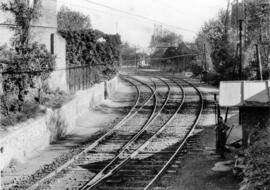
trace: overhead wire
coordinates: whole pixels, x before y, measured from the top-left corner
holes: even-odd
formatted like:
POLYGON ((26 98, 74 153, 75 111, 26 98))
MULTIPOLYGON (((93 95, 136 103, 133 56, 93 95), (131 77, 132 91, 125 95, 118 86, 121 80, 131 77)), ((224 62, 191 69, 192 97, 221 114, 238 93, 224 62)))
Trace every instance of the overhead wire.
MULTIPOLYGON (((194 31, 180 27, 164 23, 160 21, 137 14, 136 14, 109 6, 104 4, 99 3, 89 0, 83 0, 85 1, 92 4, 112 10, 119 13, 128 15, 135 18, 139 18, 148 21, 161 24, 165 26, 171 27, 176 29, 183 30, 189 32, 195 33, 195 31, 194 31)), ((6 71, 0 72, 0 73, 4 75, 7 74, 20 74, 27 73, 32 74, 36 73, 43 72, 60 71, 73 69, 91 66, 101 66, 105 64, 97 64, 95 65, 85 65, 65 68, 59 69, 53 69, 30 71, 25 70, 17 71, 6 71)), ((83 9, 92 10, 108 14, 112 14, 105 11, 94 9, 89 7, 81 6, 77 4, 67 3, 66 1, 60 0, 58 1, 62 2, 65 6, 67 4, 69 5, 78 7, 83 9)), ((201 54, 188 54, 190 55, 184 54, 186 55, 181 55, 163 58, 151 58, 151 60, 163 60, 172 59, 180 57, 200 55, 201 54)), ((32 25, 31 26, 31 27, 50 28, 58 28, 53 26, 52 26, 32 25)), ((0 23, 0 26, 12 26, 16 27, 16 24, 0 23)), ((129 61, 135 61, 133 60, 126 60, 129 61)))
MULTIPOLYGON (((113 11, 116 12, 130 16, 141 20, 145 20, 150 22, 152 23, 161 24, 170 28, 174 28, 175 29, 192 33, 196 33, 198 32, 189 29, 173 25, 162 22, 158 20, 153 19, 145 16, 129 12, 130 11, 127 11, 116 8, 103 4, 99 3, 89 0, 84 0, 84 1, 94 5, 108 9, 113 11)), ((64 4, 69 4, 71 3, 66 3, 66 1, 60 0, 58 0, 64 4)), ((72 4, 75 6, 79 7, 83 8, 77 4, 72 4)), ((84 9, 88 9, 90 7, 84 7, 84 9)))
MULTIPOLYGON (((198 53, 196 54, 186 54, 174 56, 168 57, 159 57, 161 58, 157 57, 148 57, 145 59, 156 60, 165 60, 179 58, 183 57, 187 57, 194 56, 203 55, 203 53, 198 53)), ((137 60, 138 61, 145 60, 143 59, 131 59, 127 60, 122 60, 125 62, 130 62, 134 61, 133 62, 137 60)))
MULTIPOLYGON (((49 26, 35 25, 30 25, 30 27, 39 28, 50 28, 55 29, 58 27, 54 26, 49 26)), ((8 23, 0 23, 0 26, 4 27, 7 26, 12 26, 15 27, 19 25, 8 23)))

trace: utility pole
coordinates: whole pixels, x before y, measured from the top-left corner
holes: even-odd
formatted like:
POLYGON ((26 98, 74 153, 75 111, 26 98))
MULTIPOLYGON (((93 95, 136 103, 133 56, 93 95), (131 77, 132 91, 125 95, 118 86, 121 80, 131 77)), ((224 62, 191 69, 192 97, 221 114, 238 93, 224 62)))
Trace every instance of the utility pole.
POLYGON ((135 44, 135 60, 134 58, 135 62, 136 72, 138 69, 138 68, 136 56, 137 48, 135 44))
POLYGON ((237 28, 236 26, 237 30, 237 35, 239 35, 239 31, 238 27, 239 23, 239 0, 237 0, 236 5, 236 22, 237 26, 236 24, 237 28))
POLYGON ((244 34, 245 36, 244 35, 245 41, 246 44, 247 40, 247 0, 243 0, 244 8, 244 34))
POLYGON ((262 73, 262 67, 260 53, 260 49, 259 44, 254 45, 256 46, 256 53, 258 65, 259 66, 258 69, 258 75, 257 76, 259 80, 263 80, 262 73))
POLYGON ((242 80, 242 35, 243 25, 243 21, 241 18, 239 21, 239 80, 242 80))
POLYGON ((206 54, 206 45, 204 42, 203 47, 203 62, 202 60, 203 64, 203 77, 206 83, 208 83, 208 78, 207 74, 208 76, 207 69, 206 54))
POLYGON ((206 73, 207 71, 207 66, 206 53, 206 44, 204 42, 204 66, 206 73))
POLYGON ((118 34, 118 22, 116 22, 116 34, 118 34))

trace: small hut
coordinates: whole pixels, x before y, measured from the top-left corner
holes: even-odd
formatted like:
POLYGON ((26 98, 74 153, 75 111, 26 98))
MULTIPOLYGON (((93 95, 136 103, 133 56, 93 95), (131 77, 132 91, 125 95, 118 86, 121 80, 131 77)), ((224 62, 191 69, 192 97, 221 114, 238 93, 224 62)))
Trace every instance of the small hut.
POLYGON ((232 81, 220 82, 220 90, 219 105, 222 107, 239 107, 239 115, 242 126, 243 138, 243 146, 246 147, 248 146, 249 137, 252 130, 253 131, 254 127, 260 123, 262 125, 267 125, 269 121, 270 115, 270 81, 232 81))

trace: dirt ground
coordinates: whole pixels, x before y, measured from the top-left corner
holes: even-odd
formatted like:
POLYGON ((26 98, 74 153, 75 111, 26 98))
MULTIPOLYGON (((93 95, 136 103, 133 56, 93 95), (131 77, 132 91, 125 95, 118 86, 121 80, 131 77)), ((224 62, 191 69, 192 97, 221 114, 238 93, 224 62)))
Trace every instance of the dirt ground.
MULTIPOLYGON (((227 153, 225 156, 225 159, 221 159, 220 156, 215 153, 215 145, 216 141, 215 126, 215 120, 214 109, 213 105, 209 104, 206 106, 198 126, 202 130, 197 141, 193 146, 192 150, 187 153, 183 158, 180 158, 181 162, 181 166, 178 170, 177 173, 167 189, 172 190, 239 190, 239 184, 241 181, 233 176, 232 170, 227 172, 221 172, 213 171, 212 169, 215 165, 215 163, 224 161, 233 160, 235 154, 231 153, 227 153)), ((241 138, 241 126, 238 125, 238 110, 230 110, 228 116, 228 120, 227 125, 230 126, 234 125, 230 135, 227 141, 228 144, 237 140, 241 138)), ((215 91, 215 88, 204 84, 201 84, 196 80, 191 81, 196 84, 204 94, 205 99, 210 102, 214 100, 213 93, 218 93, 217 88, 215 91)), ((223 109, 220 114, 224 115, 225 111, 223 109)))
MULTIPOLYGON (((216 155, 214 150, 215 144, 215 131, 213 127, 210 127, 201 132, 199 140, 198 147, 194 147, 194 149, 198 149, 200 151, 190 151, 182 160, 181 168, 179 168, 177 174, 173 180, 170 190, 201 190, 199 189, 208 190, 235 190, 239 189, 239 185, 240 181, 234 178, 232 171, 226 172, 218 172, 211 170, 216 162, 223 161, 225 160, 216 155)), ((226 160, 230 160, 232 157, 232 155, 226 155, 226 160)))

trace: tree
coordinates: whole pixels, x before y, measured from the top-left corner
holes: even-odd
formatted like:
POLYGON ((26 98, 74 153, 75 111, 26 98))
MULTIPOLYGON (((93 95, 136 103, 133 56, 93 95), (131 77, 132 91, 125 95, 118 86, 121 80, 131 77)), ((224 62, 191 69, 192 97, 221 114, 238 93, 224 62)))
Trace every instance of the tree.
POLYGON ((217 19, 213 19, 205 23, 202 29, 197 38, 197 43, 201 43, 200 42, 205 40, 210 47, 211 51, 210 55, 211 55, 212 62, 214 66, 215 71, 221 75, 221 76, 228 77, 224 75, 224 74, 228 72, 231 72, 233 67, 234 61, 234 44, 230 41, 228 31, 228 18, 227 20, 228 15, 226 11, 220 11, 219 15, 217 19))
POLYGON ((8 52, 9 53, 5 52, 7 60, 2 64, 5 75, 3 75, 3 87, 4 95, 7 99, 10 98, 14 99, 9 101, 7 100, 5 102, 6 105, 11 102, 13 103, 9 106, 5 106, 9 109, 11 108, 14 112, 18 111, 22 111, 22 107, 25 102, 26 96, 29 92, 29 88, 35 88, 35 80, 39 79, 43 82, 48 78, 51 71, 55 63, 55 57, 49 53, 44 45, 40 45, 36 43, 31 43, 30 34, 31 26, 31 22, 39 18, 39 12, 40 0, 35 0, 32 8, 29 1, 30 0, 11 0, 6 3, 1 3, 1 9, 6 12, 10 13, 14 18, 14 23, 10 24, 10 29, 14 31, 13 46, 8 52))
MULTIPOLYGON (((17 51, 22 51, 27 47, 29 43, 30 33, 31 21, 35 21, 39 16, 40 0, 38 0, 34 1, 34 3, 33 7, 28 6, 30 5, 30 4, 29 0, 12 0, 6 3, 1 3, 1 8, 3 11, 11 13, 14 17, 14 23, 8 23, 12 25, 9 25, 10 29, 14 31, 15 32, 13 40, 13 44, 16 50, 17 51), (15 26, 13 25, 11 24, 15 24, 15 26)), ((24 53, 22 52, 17 52, 19 53, 24 53)))
POLYGON ((60 11, 59 11, 57 16, 58 28, 59 31, 64 30, 77 31, 75 30, 90 29, 91 27, 91 22, 89 16, 87 16, 79 12, 73 11, 70 9, 66 7, 61 7, 60 11))
POLYGON ((136 47, 132 46, 126 42, 122 45, 121 50, 121 55, 123 64, 128 65, 135 65, 135 60, 137 60, 137 62, 140 58, 140 56, 138 52, 136 52, 136 47))
POLYGON ((151 38, 150 47, 153 48, 159 45, 167 44, 169 45, 180 44, 178 43, 182 42, 182 36, 170 31, 166 30, 162 33, 164 34, 157 33, 159 34, 153 34, 151 38))

